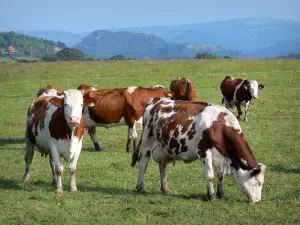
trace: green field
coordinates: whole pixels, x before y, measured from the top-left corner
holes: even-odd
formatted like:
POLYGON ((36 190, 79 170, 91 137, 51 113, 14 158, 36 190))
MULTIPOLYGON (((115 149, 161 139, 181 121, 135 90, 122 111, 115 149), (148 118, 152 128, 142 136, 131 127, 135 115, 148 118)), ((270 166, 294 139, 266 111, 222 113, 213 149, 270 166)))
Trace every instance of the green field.
POLYGON ((300 61, 294 60, 222 60, 158 61, 152 60, 134 61, 110 61, 0 64, 0 125, 0 224, 300 224, 300 76, 300 61), (198 100, 221 104, 220 82, 226 75, 257 80, 266 86, 259 93, 259 98, 249 110, 248 116, 249 122, 241 121, 241 127, 257 160, 267 165, 261 203, 249 204, 232 177, 225 177, 224 184, 225 198, 207 202, 206 194, 207 186, 203 174, 202 165, 198 160, 188 165, 178 161, 175 166, 169 166, 168 175, 171 193, 163 195, 160 191, 158 165, 151 159, 145 178, 145 194, 137 194, 135 190, 137 180, 138 168, 130 168, 131 154, 125 153, 127 130, 126 126, 107 129, 97 127, 97 135, 104 152, 95 152, 89 136, 85 134, 83 149, 77 165, 77 193, 68 193, 69 170, 66 162, 63 176, 64 194, 60 196, 55 195, 56 187, 52 185, 51 171, 48 158, 42 158, 36 150, 31 169, 31 183, 25 187, 22 180, 25 168, 24 157, 24 134, 27 108, 36 95, 38 89, 49 84, 63 89, 76 88, 80 83, 96 85, 100 88, 112 88, 136 85, 148 87, 159 84, 169 87, 170 81, 178 76, 186 77, 194 83, 198 100))

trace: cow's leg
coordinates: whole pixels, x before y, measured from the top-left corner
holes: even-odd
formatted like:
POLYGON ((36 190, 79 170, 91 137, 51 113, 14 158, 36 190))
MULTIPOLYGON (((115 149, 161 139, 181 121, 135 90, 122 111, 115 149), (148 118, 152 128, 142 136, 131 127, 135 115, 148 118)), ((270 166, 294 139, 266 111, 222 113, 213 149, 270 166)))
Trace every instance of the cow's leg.
POLYGON ((131 146, 131 140, 133 140, 133 144, 134 148, 133 151, 137 150, 136 149, 136 140, 138 136, 137 133, 135 123, 131 129, 129 126, 128 133, 128 138, 126 148, 126 152, 130 152, 131 146))
POLYGON ((248 121, 247 114, 249 108, 251 103, 251 100, 247 102, 244 106, 245 116, 244 121, 248 122, 246 121, 248 121))
POLYGON ((24 182, 27 183, 29 182, 30 165, 31 164, 34 153, 34 145, 26 136, 25 140, 26 138, 26 150, 25 154, 24 159, 26 166, 24 177, 24 182))
POLYGON ((223 185, 223 173, 218 173, 218 178, 217 193, 217 197, 222 198, 224 196, 223 185))
POLYGON ((55 164, 53 159, 50 153, 49 157, 50 155, 49 160, 50 165, 52 172, 52 176, 53 180, 52 183, 56 185, 57 183, 57 177, 55 169, 55 164))
POLYGON ((206 181, 207 181, 208 187, 207 195, 210 200, 212 200, 215 198, 214 193, 214 186, 213 188, 214 182, 214 174, 212 162, 212 154, 210 150, 206 151, 206 156, 207 157, 203 158, 199 155, 201 161, 204 167, 204 173, 206 181))
POLYGON ((56 147, 57 146, 52 146, 51 150, 51 154, 55 165, 55 170, 57 177, 57 188, 56 192, 57 194, 61 194, 63 193, 62 180, 63 166, 60 161, 60 156, 56 147))
POLYGON ((240 116, 242 115, 241 104, 240 103, 236 103, 237 111, 238 109, 238 114, 237 119, 240 120, 240 116))
POLYGON ((70 177, 69 190, 70 192, 74 192, 77 191, 76 178, 75 180, 76 167, 77 163, 82 147, 82 141, 78 143, 78 149, 75 153, 73 158, 71 159, 69 163, 70 173, 70 177))
POLYGON ((153 157, 154 161, 156 161, 159 165, 160 177, 161 187, 161 191, 167 193, 165 192, 169 192, 169 188, 167 180, 167 168, 168 162, 166 157, 163 153, 159 147, 158 147, 153 150, 153 157))
POLYGON ((141 193, 144 192, 144 178, 148 164, 151 154, 152 149, 154 149, 154 143, 150 143, 152 142, 148 140, 144 141, 141 141, 141 143, 139 147, 140 156, 139 161, 139 173, 138 182, 136 187, 137 191, 141 193))
MULTIPOLYGON (((225 103, 225 107, 229 110, 231 110, 231 106, 229 102, 223 97, 223 99, 225 103)), ((223 101, 222 102, 223 104, 223 101)))
POLYGON ((98 151, 102 151, 102 150, 97 140, 96 133, 96 126, 93 126, 88 128, 88 132, 91 138, 94 145, 95 150, 98 151))

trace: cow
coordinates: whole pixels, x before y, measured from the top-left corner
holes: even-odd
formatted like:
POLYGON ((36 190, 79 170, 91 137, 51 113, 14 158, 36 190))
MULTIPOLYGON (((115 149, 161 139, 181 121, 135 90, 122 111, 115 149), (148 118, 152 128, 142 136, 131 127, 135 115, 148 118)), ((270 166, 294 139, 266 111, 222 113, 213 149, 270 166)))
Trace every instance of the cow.
POLYGON ((178 77, 176 80, 172 80, 170 84, 170 89, 174 94, 174 96, 170 99, 174 100, 178 100, 195 101, 196 99, 196 94, 193 86, 189 79, 183 78, 178 77))
POLYGON ((150 100, 143 116, 143 129, 137 152, 133 153, 131 166, 135 166, 136 162, 139 161, 139 175, 137 185, 138 192, 144 192, 144 177, 151 153, 155 162, 159 164, 161 187, 162 192, 169 192, 167 177, 167 167, 168 163, 178 160, 183 160, 186 164, 198 159, 202 162, 204 169, 204 173, 208 186, 208 199, 214 199, 214 192, 213 183, 214 177, 213 166, 215 169, 218 177, 217 196, 221 198, 224 194, 223 189, 223 175, 233 175, 243 192, 251 202, 256 202, 260 201, 266 166, 256 161, 248 144, 242 133, 241 128, 237 119, 229 110, 222 106, 201 102, 175 101, 164 98, 157 98, 150 100))
POLYGON ((37 98, 43 97, 46 96, 58 96, 62 95, 63 91, 61 89, 54 87, 50 85, 49 85, 44 88, 40 88, 37 94, 37 98))
POLYGON ((126 147, 126 151, 129 152, 131 148, 131 142, 133 139, 133 149, 135 152, 136 146, 136 140, 137 136, 136 127, 141 122, 141 118, 148 102, 149 98, 158 97, 171 97, 173 96, 172 92, 166 90, 160 85, 150 88, 134 87, 111 89, 100 89, 94 90, 94 87, 85 85, 81 85, 77 88, 84 90, 86 96, 97 100, 93 107, 86 107, 83 114, 85 127, 87 128, 93 142, 96 151, 100 151, 102 150, 96 138, 96 126, 100 126, 108 128, 120 125, 128 125, 128 137, 126 147))
POLYGON ((221 83, 220 88, 223 96, 222 101, 222 105, 225 101, 225 105, 227 109, 231 109, 234 105, 237 107, 238 113, 237 119, 240 120, 240 116, 242 115, 241 106, 241 104, 244 108, 245 114, 244 121, 248 121, 247 114, 249 108, 253 100, 258 98, 258 89, 263 89, 265 85, 261 84, 260 84, 255 80, 248 81, 247 79, 239 79, 228 76, 226 76, 224 80, 221 83))
POLYGON ((53 184, 57 184, 57 188, 56 192, 59 194, 63 193, 62 183, 61 179, 63 170, 63 166, 60 161, 61 156, 68 161, 70 170, 70 191, 77 191, 76 181, 75 180, 76 164, 82 148, 82 140, 84 132, 84 122, 82 116, 83 104, 88 105, 94 100, 90 98, 84 98, 81 91, 72 89, 62 92, 62 98, 52 96, 48 96, 37 98, 31 105, 28 110, 27 122, 25 134, 26 146, 26 151, 24 159, 26 164, 24 179, 25 184, 29 182, 29 176, 30 166, 34 153, 34 146, 43 154, 49 154, 50 158, 50 165, 52 170, 53 184))

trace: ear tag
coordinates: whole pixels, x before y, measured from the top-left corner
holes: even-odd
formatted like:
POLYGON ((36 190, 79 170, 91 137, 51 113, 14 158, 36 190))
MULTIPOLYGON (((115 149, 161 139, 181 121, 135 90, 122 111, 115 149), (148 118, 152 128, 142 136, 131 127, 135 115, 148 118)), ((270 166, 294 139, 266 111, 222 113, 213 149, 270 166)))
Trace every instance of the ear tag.
POLYGON ((92 102, 89 107, 94 107, 95 106, 94 102, 92 102))

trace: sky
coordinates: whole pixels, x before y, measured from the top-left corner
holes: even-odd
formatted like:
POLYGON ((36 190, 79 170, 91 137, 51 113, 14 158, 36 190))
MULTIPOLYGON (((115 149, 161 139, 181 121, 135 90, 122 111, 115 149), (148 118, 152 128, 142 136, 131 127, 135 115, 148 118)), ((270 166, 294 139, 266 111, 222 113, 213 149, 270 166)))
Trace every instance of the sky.
POLYGON ((262 18, 262 17, 286 19, 300 22, 300 0, 193 0, 80 0, 0 0, 0 31, 59 31, 84 32, 93 30, 147 26, 160 26, 185 24, 226 20, 230 19, 247 17, 262 18))

